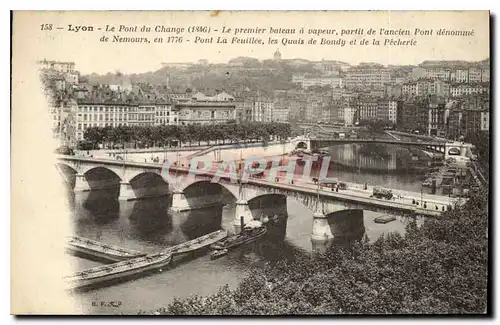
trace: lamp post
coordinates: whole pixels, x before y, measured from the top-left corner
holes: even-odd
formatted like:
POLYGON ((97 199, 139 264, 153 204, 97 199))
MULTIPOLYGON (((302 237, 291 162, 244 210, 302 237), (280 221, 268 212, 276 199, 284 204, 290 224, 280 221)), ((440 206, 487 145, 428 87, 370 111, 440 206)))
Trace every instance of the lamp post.
POLYGON ((322 206, 320 211, 320 194, 319 192, 320 188, 321 180, 318 176, 317 191, 317 197, 316 212, 319 213, 323 213, 323 209, 322 206))
MULTIPOLYGON (((167 159, 167 147, 165 141, 163 141, 164 152, 164 156, 163 163, 165 163, 167 159)), ((168 142, 171 140, 167 140, 168 142)))
MULTIPOLYGON (((125 165, 126 155, 126 151, 125 147, 122 142, 124 157, 122 159, 123 163, 122 164, 122 177, 123 175, 122 179, 124 179, 125 175, 125 165)), ((118 159, 118 154, 117 157, 118 159)))
POLYGON ((423 207, 423 185, 421 182, 421 192, 420 190, 421 194, 421 198, 420 203, 421 207, 423 207))
POLYGON ((176 186, 177 190, 179 188, 178 175, 178 170, 180 162, 179 159, 179 142, 178 145, 176 148, 176 168, 175 172, 176 180, 176 186))
POLYGON ((240 149, 240 154, 239 161, 237 167, 237 182, 239 183, 238 192, 238 200, 242 200, 244 199, 243 186, 243 176, 244 170, 243 170, 245 165, 243 163, 243 168, 242 165, 243 161, 242 156, 242 152, 240 149))

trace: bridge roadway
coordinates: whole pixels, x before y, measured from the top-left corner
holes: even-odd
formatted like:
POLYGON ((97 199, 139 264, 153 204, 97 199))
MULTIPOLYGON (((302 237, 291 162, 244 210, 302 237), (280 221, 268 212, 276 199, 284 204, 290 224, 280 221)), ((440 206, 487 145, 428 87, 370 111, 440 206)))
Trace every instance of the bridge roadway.
MULTIPOLYGON (((404 192, 404 198, 389 200, 370 197, 371 192, 362 189, 363 184, 352 184, 345 190, 333 191, 329 188, 319 190, 321 201, 336 201, 348 207, 360 208, 365 210, 425 215, 430 216, 438 216, 449 205, 454 205, 457 201, 449 197, 410 192, 404 192), (422 204, 417 205, 411 204, 413 200, 420 202, 427 201, 427 207, 423 209, 422 204)), ((282 176, 278 176, 278 182, 270 182, 266 174, 265 178, 250 177, 245 183, 245 187, 252 187, 257 188, 265 194, 280 194, 290 197, 297 197, 297 194, 307 202, 311 202, 310 207, 315 206, 318 189, 310 180, 303 181, 302 176, 295 178, 293 185, 286 180, 282 176)), ((58 160, 62 163, 72 163, 78 165, 87 164, 87 171, 97 167, 110 167, 115 170, 119 168, 128 168, 137 170, 142 173, 149 172, 162 175, 165 171, 163 164, 121 161, 104 159, 86 158, 70 156, 59 156, 58 160)), ((218 167, 215 163, 210 171, 198 171, 194 182, 204 180, 212 180, 218 167)), ((179 176, 188 174, 190 170, 188 167, 181 167, 169 166, 169 174, 179 173, 179 176)), ((233 193, 237 193, 238 185, 221 178, 219 182, 233 193)))
POLYGON ((323 138, 316 138, 312 137, 310 140, 312 144, 313 142, 323 144, 323 143, 332 144, 342 144, 361 143, 366 144, 370 143, 381 144, 391 144, 405 146, 413 146, 432 147, 430 146, 439 147, 444 147, 447 143, 443 141, 408 141, 392 139, 383 139, 361 138, 354 139, 348 138, 341 139, 323 138))

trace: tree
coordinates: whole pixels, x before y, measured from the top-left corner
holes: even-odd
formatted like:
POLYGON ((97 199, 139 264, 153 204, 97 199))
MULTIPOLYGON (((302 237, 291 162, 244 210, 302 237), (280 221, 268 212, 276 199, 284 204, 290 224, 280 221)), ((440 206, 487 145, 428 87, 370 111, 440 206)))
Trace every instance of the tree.
POLYGON ((103 142, 104 136, 102 128, 98 127, 90 127, 86 129, 85 128, 84 134, 83 136, 86 141, 92 142, 93 148, 95 148, 98 144, 103 142))
POLYGON ((370 134, 370 137, 374 138, 377 135, 383 132, 387 128, 391 126, 392 126, 392 122, 379 119, 364 119, 359 121, 359 125, 361 126, 365 126, 367 127, 370 134))
POLYGON ((482 161, 489 162, 489 158, 490 148, 489 144, 490 140, 489 136, 487 132, 475 132, 475 133, 467 137, 466 140, 475 146, 478 154, 482 161))
POLYGON ((160 314, 179 315, 242 315, 323 314, 404 314, 418 313, 461 314, 484 314, 487 310, 488 270, 488 197, 487 193, 471 194, 467 203, 443 214, 440 218, 428 219, 418 228, 415 221, 408 223, 405 236, 393 232, 370 243, 367 238, 334 248, 325 253, 311 256, 300 254, 291 260, 282 260, 250 273, 234 291, 224 287, 216 294, 205 297, 197 296, 185 299, 177 299, 164 309, 159 310, 160 314))
POLYGON ((151 126, 150 140, 153 144, 154 147, 159 146, 159 145, 162 141, 164 135, 163 134, 164 132, 162 131, 163 127, 164 126, 153 126, 152 128, 151 126))
POLYGON ((150 126, 142 126, 144 127, 139 127, 137 130, 137 137, 139 141, 140 142, 144 145, 150 146, 149 145, 151 144, 152 140, 152 127, 150 126))

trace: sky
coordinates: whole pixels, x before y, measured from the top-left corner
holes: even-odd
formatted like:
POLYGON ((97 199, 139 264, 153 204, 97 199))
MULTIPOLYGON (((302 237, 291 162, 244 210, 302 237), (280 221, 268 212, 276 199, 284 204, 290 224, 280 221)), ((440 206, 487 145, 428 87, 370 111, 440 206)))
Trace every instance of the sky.
POLYGON ((225 63, 236 56, 247 56, 259 59, 271 59, 274 52, 279 48, 283 59, 300 58, 311 60, 337 60, 355 64, 366 62, 399 65, 418 64, 426 60, 456 60, 477 61, 489 58, 489 15, 488 11, 448 12, 444 11, 424 12, 373 11, 349 12, 221 12, 215 16, 212 12, 201 11, 197 12, 22 12, 14 14, 13 41, 13 55, 26 60, 37 60, 44 59, 75 62, 77 70, 84 74, 95 73, 103 74, 108 72, 139 73, 156 70, 162 67, 161 62, 195 62, 203 58, 212 63, 225 63), (281 39, 295 40, 301 37, 306 43, 312 35, 308 35, 308 30, 335 29, 339 35, 316 36, 318 43, 322 37, 333 40, 343 39, 347 43, 343 46, 333 45, 283 44, 281 39), (216 44, 217 37, 227 37, 230 43, 233 37, 244 39, 252 36, 261 38, 267 43, 270 36, 278 40, 278 44, 216 44), (387 39, 414 41, 416 45, 389 46, 359 45, 363 38, 372 43, 373 37, 382 43, 387 39), (148 37, 151 43, 120 43, 99 41, 105 35, 112 40, 115 35, 121 37, 148 37), (156 32, 144 33, 139 32, 144 25, 154 30, 157 25, 172 28, 185 28, 181 34, 156 32), (437 29, 474 31, 474 36, 436 36, 437 29), (408 30, 411 35, 393 36, 379 35, 381 28, 388 30, 408 30), (267 29, 258 35, 233 34, 237 28, 267 29), (295 29, 296 34, 269 34, 270 28, 295 29), (189 33, 189 27, 204 26, 211 29, 211 33, 189 33), (167 36, 183 36, 182 43, 166 43, 167 36), (93 27, 93 32, 75 31, 78 25, 93 27), (196 36, 206 39, 212 37, 212 43, 196 43, 196 36), (137 28, 137 32, 118 31, 121 25, 128 30, 137 28), (154 43, 155 37, 163 37, 164 43, 160 44, 154 43), (222 28, 232 28, 230 33, 222 33, 222 28), (364 35, 355 35, 358 29, 364 29, 364 35), (49 31, 42 24, 52 24, 53 28, 49 31), (371 27, 376 35, 365 35, 371 27), (348 45, 349 40, 356 40, 358 45, 348 45), (107 24, 116 30, 105 32, 107 24), (297 34, 301 27, 305 28, 305 34, 297 34), (432 36, 424 35, 432 30, 432 36), (353 31, 345 36, 348 30, 353 31))

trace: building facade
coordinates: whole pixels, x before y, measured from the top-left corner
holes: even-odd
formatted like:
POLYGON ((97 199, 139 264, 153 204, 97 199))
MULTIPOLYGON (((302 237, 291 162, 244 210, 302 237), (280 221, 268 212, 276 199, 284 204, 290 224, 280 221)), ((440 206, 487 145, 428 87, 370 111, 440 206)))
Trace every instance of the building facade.
POLYGON ((385 85, 390 83, 391 78, 389 70, 385 68, 381 67, 371 67, 357 66, 359 67, 354 67, 345 72, 344 85, 349 88, 365 87, 369 87, 377 89, 383 89, 385 85))
POLYGON ((357 109, 358 115, 359 120, 372 120, 377 119, 377 116, 378 104, 376 100, 369 98, 360 98, 355 101, 354 102, 357 109))
POLYGON ((175 103, 175 107, 178 111, 179 121, 179 125, 198 124, 206 124, 223 123, 235 119, 235 103, 231 101, 218 102, 212 101, 195 101, 191 100, 189 101, 175 103))
POLYGON ((37 62, 38 66, 42 69, 46 69, 53 70, 63 73, 75 73, 76 71, 75 67, 76 67, 75 63, 73 62, 66 62, 47 60, 42 60, 37 62))
POLYGON ((448 116, 444 101, 440 100, 432 101, 428 104, 428 110, 427 108, 428 115, 428 119, 427 134, 432 135, 445 136, 447 132, 447 118, 448 116))
POLYGON ((178 111, 171 106, 173 105, 169 102, 160 102, 155 104, 154 111, 155 112, 154 117, 154 125, 178 125, 178 111))
POLYGON ((343 111, 343 117, 344 125, 346 126, 350 126, 354 125, 355 122, 356 108, 347 104, 349 105, 344 106, 343 111))
POLYGON ((489 84, 472 84, 468 83, 470 84, 455 84, 451 85, 450 89, 450 93, 451 97, 457 97, 466 96, 474 94, 488 94, 489 92, 489 84))
MULTIPOLYGON (((78 104, 78 107, 76 117, 76 140, 83 140, 85 130, 90 127, 116 127, 122 125, 134 125, 138 121, 137 112, 137 105, 122 104, 114 103, 96 103, 83 101, 78 104)), ((154 118, 151 122, 151 126, 154 122, 154 118)))

